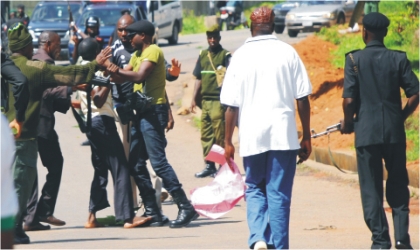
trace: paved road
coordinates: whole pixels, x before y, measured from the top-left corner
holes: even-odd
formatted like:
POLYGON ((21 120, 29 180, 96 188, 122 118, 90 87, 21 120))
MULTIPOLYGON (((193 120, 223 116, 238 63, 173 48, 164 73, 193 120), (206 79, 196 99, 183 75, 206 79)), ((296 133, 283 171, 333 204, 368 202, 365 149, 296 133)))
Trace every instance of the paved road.
MULTIPOLYGON (((90 185, 93 177, 93 169, 90 162, 90 148, 79 146, 86 137, 80 133, 70 111, 65 115, 57 114, 57 128, 65 161, 61 188, 55 214, 59 218, 68 222, 64 227, 52 227, 50 231, 36 232, 27 232, 33 242, 29 245, 17 245, 17 249, 91 249, 95 248, 108 249, 138 248, 147 249, 246 249, 248 232, 246 220, 246 204, 243 200, 230 212, 218 220, 212 220, 200 217, 186 228, 178 229, 170 229, 169 227, 124 229, 120 227, 110 227, 98 229, 84 229, 83 226, 87 218, 90 185)), ((297 249, 329 249, 344 248, 361 249, 370 247, 370 234, 363 221, 359 191, 355 175, 347 175, 332 171, 331 167, 310 162, 298 168, 293 191, 293 199, 291 211, 290 238, 290 247, 297 249)), ((203 186, 210 182, 211 178, 197 179, 192 176, 203 167, 198 129, 192 125, 192 116, 175 116, 175 129, 167 134, 168 143, 167 154, 169 161, 174 167, 183 186, 188 191, 195 187, 203 186)), ((182 70, 184 73, 177 82, 167 84, 169 97, 175 104, 173 110, 176 111, 176 105, 188 105, 189 101, 187 93, 191 91, 193 80, 191 74, 199 49, 206 47, 205 35, 180 36, 180 46, 162 46, 167 58, 177 57, 183 64, 182 70), (185 83, 189 88, 182 88, 185 83)), ((249 31, 245 30, 222 33, 222 44, 232 51, 243 42, 249 31)), ((413 215, 409 224, 414 248, 418 248, 419 223, 418 215, 413 215)), ((164 213, 172 219, 176 217, 177 209, 175 205, 169 203, 163 205, 164 213)), ((38 160, 38 169, 40 183, 44 183, 46 171, 38 160)), ((113 215, 113 207, 98 212, 98 218, 113 215)), ((112 188, 112 180, 110 180, 108 189, 109 203, 113 205, 112 188)), ((239 156, 235 156, 236 160, 242 171, 242 166, 239 156)), ((387 213, 390 222, 392 215, 387 213)))

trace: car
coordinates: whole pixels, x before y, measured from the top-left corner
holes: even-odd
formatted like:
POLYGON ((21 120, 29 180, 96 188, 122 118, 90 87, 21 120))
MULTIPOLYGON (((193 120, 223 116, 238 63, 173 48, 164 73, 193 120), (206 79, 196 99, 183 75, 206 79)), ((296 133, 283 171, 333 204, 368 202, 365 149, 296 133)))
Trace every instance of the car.
MULTIPOLYGON (((87 3, 83 9, 81 14, 75 23, 79 30, 84 31, 85 27, 86 19, 92 16, 98 17, 100 22, 99 35, 103 40, 104 47, 108 45, 109 40, 115 29, 118 21, 121 16, 121 11, 127 9, 128 9, 136 21, 141 20, 147 20, 147 17, 145 11, 133 1, 93 1, 87 3)), ((74 48, 74 42, 69 38, 68 47, 68 58, 72 64, 77 63, 73 61, 71 54, 72 55, 74 48)), ((65 37, 70 37, 70 32, 68 31, 65 37)))
POLYGON ((284 30, 286 25, 285 21, 286 15, 290 10, 299 7, 300 5, 304 5, 308 3, 307 2, 295 0, 287 0, 287 1, 273 6, 273 10, 275 15, 274 21, 275 25, 275 29, 274 30, 277 34, 281 34, 284 30))
POLYGON ((32 13, 28 27, 29 33, 31 34, 33 41, 32 40, 35 52, 38 48, 38 38, 40 34, 44 31, 51 31, 55 32, 60 36, 61 40, 61 50, 60 59, 64 60, 68 59, 68 47, 69 37, 65 35, 68 32, 70 23, 68 7, 70 7, 72 14, 75 19, 79 17, 82 11, 85 2, 79 1, 40 1, 35 7, 32 13))
POLYGON ((348 0, 350 1, 313 1, 309 4, 305 6, 302 5, 289 11, 286 16, 286 25, 289 37, 296 37, 299 32, 310 32, 319 31, 323 27, 329 27, 336 24, 343 24, 348 21, 349 21, 354 11, 356 4, 354 1, 348 0))
POLYGON ((169 44, 177 44, 179 34, 182 30, 183 15, 182 14, 182 6, 181 1, 165 1, 157 0, 153 1, 147 0, 148 15, 148 19, 156 24, 158 28, 159 32, 159 38, 166 39, 168 40, 169 44))

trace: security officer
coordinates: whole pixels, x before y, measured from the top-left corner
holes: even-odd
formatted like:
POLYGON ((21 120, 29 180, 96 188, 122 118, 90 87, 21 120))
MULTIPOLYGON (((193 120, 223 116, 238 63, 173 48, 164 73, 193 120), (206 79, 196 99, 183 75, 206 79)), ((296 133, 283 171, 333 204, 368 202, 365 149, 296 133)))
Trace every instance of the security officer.
POLYGON ((391 248, 391 242, 387 221, 383 205, 383 171, 382 160, 384 160, 388 176, 386 183, 386 199, 392 210, 394 225, 395 247, 398 249, 411 248, 409 232, 409 203, 408 176, 406 168, 406 141, 404 127, 404 122, 407 118, 417 107, 419 103, 419 82, 412 70, 409 60, 404 52, 390 50, 386 48, 383 41, 390 23, 389 19, 382 14, 374 12, 365 16, 363 20, 363 40, 366 46, 363 50, 350 52, 346 56, 343 99, 344 120, 341 121, 341 133, 350 134, 354 127, 359 179, 364 217, 366 223, 372 234, 372 248, 391 248), (400 93, 400 87, 404 90, 408 100, 403 109, 400 93))
POLYGON ((75 43, 75 47, 72 55, 74 63, 75 62, 76 63, 79 58, 78 47, 78 45, 82 39, 89 37, 95 38, 98 43, 99 43, 101 49, 102 48, 104 47, 104 42, 103 38, 99 36, 100 34, 100 19, 95 16, 91 16, 86 19, 85 24, 85 31, 83 32, 80 30, 75 26, 74 25, 75 29, 76 32, 72 39, 75 43), (80 35, 81 39, 76 35, 78 34, 80 35))
MULTIPOLYGON (((231 56, 230 52, 222 48, 220 44, 221 37, 218 25, 215 25, 206 31, 209 48, 200 52, 193 74, 196 78, 192 100, 190 108, 191 112, 195 113, 194 109, 197 105, 202 109, 201 122, 201 142, 203 149, 204 158, 209 153, 213 144, 217 144, 223 147, 224 143, 225 126, 224 109, 220 102, 220 97, 221 87, 217 82, 216 74, 215 70, 221 67, 228 67, 231 56), (201 95, 201 103, 196 102, 199 100, 201 95)), ((200 172, 195 174, 195 177, 201 178, 213 175, 217 172, 214 162, 209 161, 205 161, 205 168, 200 172)))

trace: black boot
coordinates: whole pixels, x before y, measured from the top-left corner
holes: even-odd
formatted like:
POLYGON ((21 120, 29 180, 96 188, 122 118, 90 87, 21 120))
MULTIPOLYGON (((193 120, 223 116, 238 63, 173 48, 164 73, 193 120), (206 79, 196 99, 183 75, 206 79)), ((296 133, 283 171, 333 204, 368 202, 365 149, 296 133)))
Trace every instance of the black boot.
POLYGON ((198 178, 202 178, 210 176, 213 176, 217 171, 215 165, 215 163, 210 161, 205 161, 205 166, 204 170, 200 172, 195 174, 195 177, 198 178))
POLYGON ((144 208, 145 212, 144 211, 143 217, 152 217, 152 219, 140 226, 160 227, 168 223, 169 219, 161 213, 161 212, 156 202, 155 196, 145 197, 142 196, 142 200, 144 204, 144 208))
POLYGON ((22 227, 22 223, 21 223, 17 225, 16 225, 15 229, 14 238, 14 244, 29 244, 30 242, 29 236, 26 234, 22 227))
POLYGON ((170 222, 170 228, 178 228, 186 226, 192 221, 198 218, 199 214, 197 213, 192 205, 188 199, 183 189, 179 189, 172 192, 171 193, 172 196, 174 201, 177 205, 179 210, 178 215, 176 219, 170 222))

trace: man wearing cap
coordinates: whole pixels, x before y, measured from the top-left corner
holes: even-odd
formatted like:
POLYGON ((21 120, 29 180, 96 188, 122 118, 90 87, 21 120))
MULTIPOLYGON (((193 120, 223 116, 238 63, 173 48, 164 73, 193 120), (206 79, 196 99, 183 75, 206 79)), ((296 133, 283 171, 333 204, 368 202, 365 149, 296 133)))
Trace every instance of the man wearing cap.
POLYGON ((141 20, 126 27, 126 31, 130 32, 131 44, 137 51, 133 53, 128 67, 124 70, 115 65, 107 68, 112 72, 116 72, 111 75, 117 82, 120 77, 124 81, 132 81, 139 84, 135 84, 134 91, 140 90, 145 94, 153 98, 152 104, 149 110, 142 113, 138 114, 138 119, 134 128, 139 136, 139 148, 137 162, 130 161, 130 166, 133 176, 143 177, 143 180, 139 180, 141 184, 139 188, 141 194, 150 197, 154 197, 155 191, 152 186, 146 165, 146 161, 150 160, 152 167, 156 173, 163 181, 164 188, 168 190, 172 196, 179 209, 177 219, 170 222, 170 228, 177 228, 187 226, 190 222, 198 217, 198 215, 189 201, 178 179, 174 170, 167 160, 165 150, 167 142, 165 136, 165 130, 168 124, 168 111, 169 107, 166 95, 165 87, 166 83, 165 79, 166 75, 165 62, 162 50, 156 45, 152 43, 155 27, 151 22, 145 20, 141 20))
MULTIPOLYGON (((88 82, 93 78, 96 70, 99 66, 108 66, 107 60, 110 56, 110 48, 105 49, 97 56, 96 61, 84 66, 67 66, 67 67, 51 65, 40 61, 31 61, 33 54, 32 38, 27 28, 22 23, 18 23, 14 26, 10 27, 8 31, 9 47, 13 54, 11 58, 17 66, 27 78, 28 82, 30 95, 21 134, 20 138, 16 140, 16 150, 15 159, 13 167, 15 185, 19 203, 19 211, 16 216, 15 241, 16 244, 29 244, 29 238, 23 230, 22 226, 23 214, 26 209, 27 202, 37 175, 36 165, 37 161, 37 137, 41 103, 43 92, 45 89, 59 85, 73 85, 88 82)), ((12 95, 9 95, 9 109, 6 113, 10 123, 15 117, 15 112, 12 95)))
POLYGON ((386 183, 386 199, 392 210, 394 225, 395 248, 411 248, 408 231, 409 225, 409 202, 408 177, 406 166, 406 140, 404 128, 404 122, 407 118, 417 107, 419 103, 419 81, 413 72, 405 52, 390 50, 385 47, 384 41, 390 21, 386 16, 380 13, 375 12, 364 16, 362 37, 366 47, 362 50, 352 51, 346 55, 343 95, 343 104, 344 118, 341 122, 341 132, 345 134, 355 133, 355 144, 357 156, 358 172, 364 216, 365 221, 372 234, 372 248, 391 248, 391 241, 386 216, 383 206, 383 167, 382 162, 384 159, 388 177, 386 183), (408 100, 404 108, 403 107, 399 88, 403 89, 408 100))
POLYGON ((221 94, 221 103, 228 106, 226 111, 225 158, 230 165, 234 155, 235 149, 232 142, 232 135, 238 120, 240 149, 246 176, 245 182, 248 187, 245 194, 247 203, 247 218, 250 235, 248 241, 249 247, 255 249, 267 249, 267 247, 278 249, 289 249, 289 225, 291 196, 294 177, 296 169, 296 158, 299 157, 299 162, 305 161, 309 156, 311 152, 310 115, 310 105, 308 97, 312 91, 312 87, 302 61, 293 47, 279 40, 272 34, 274 29, 274 14, 271 8, 261 7, 254 10, 251 15, 251 31, 252 37, 247 39, 244 45, 235 51, 225 77, 221 94), (299 145, 295 117, 295 101, 301 122, 303 136, 299 145))
MULTIPOLYGON (((218 25, 215 25, 206 31, 209 48, 200 52, 193 74, 196 78, 190 109, 192 113, 195 113, 196 101, 200 95, 202 100, 198 105, 202 109, 201 120, 201 142, 203 150, 203 155, 205 158, 210 151, 213 144, 224 146, 225 121, 224 116, 224 109, 220 102, 221 83, 217 83, 216 69, 228 67, 231 56, 230 52, 222 48, 220 44, 221 37, 218 25)), ((214 162, 209 161, 205 161, 205 166, 203 170, 195 174, 195 177, 200 178, 210 176, 215 174, 217 170, 214 162)))

